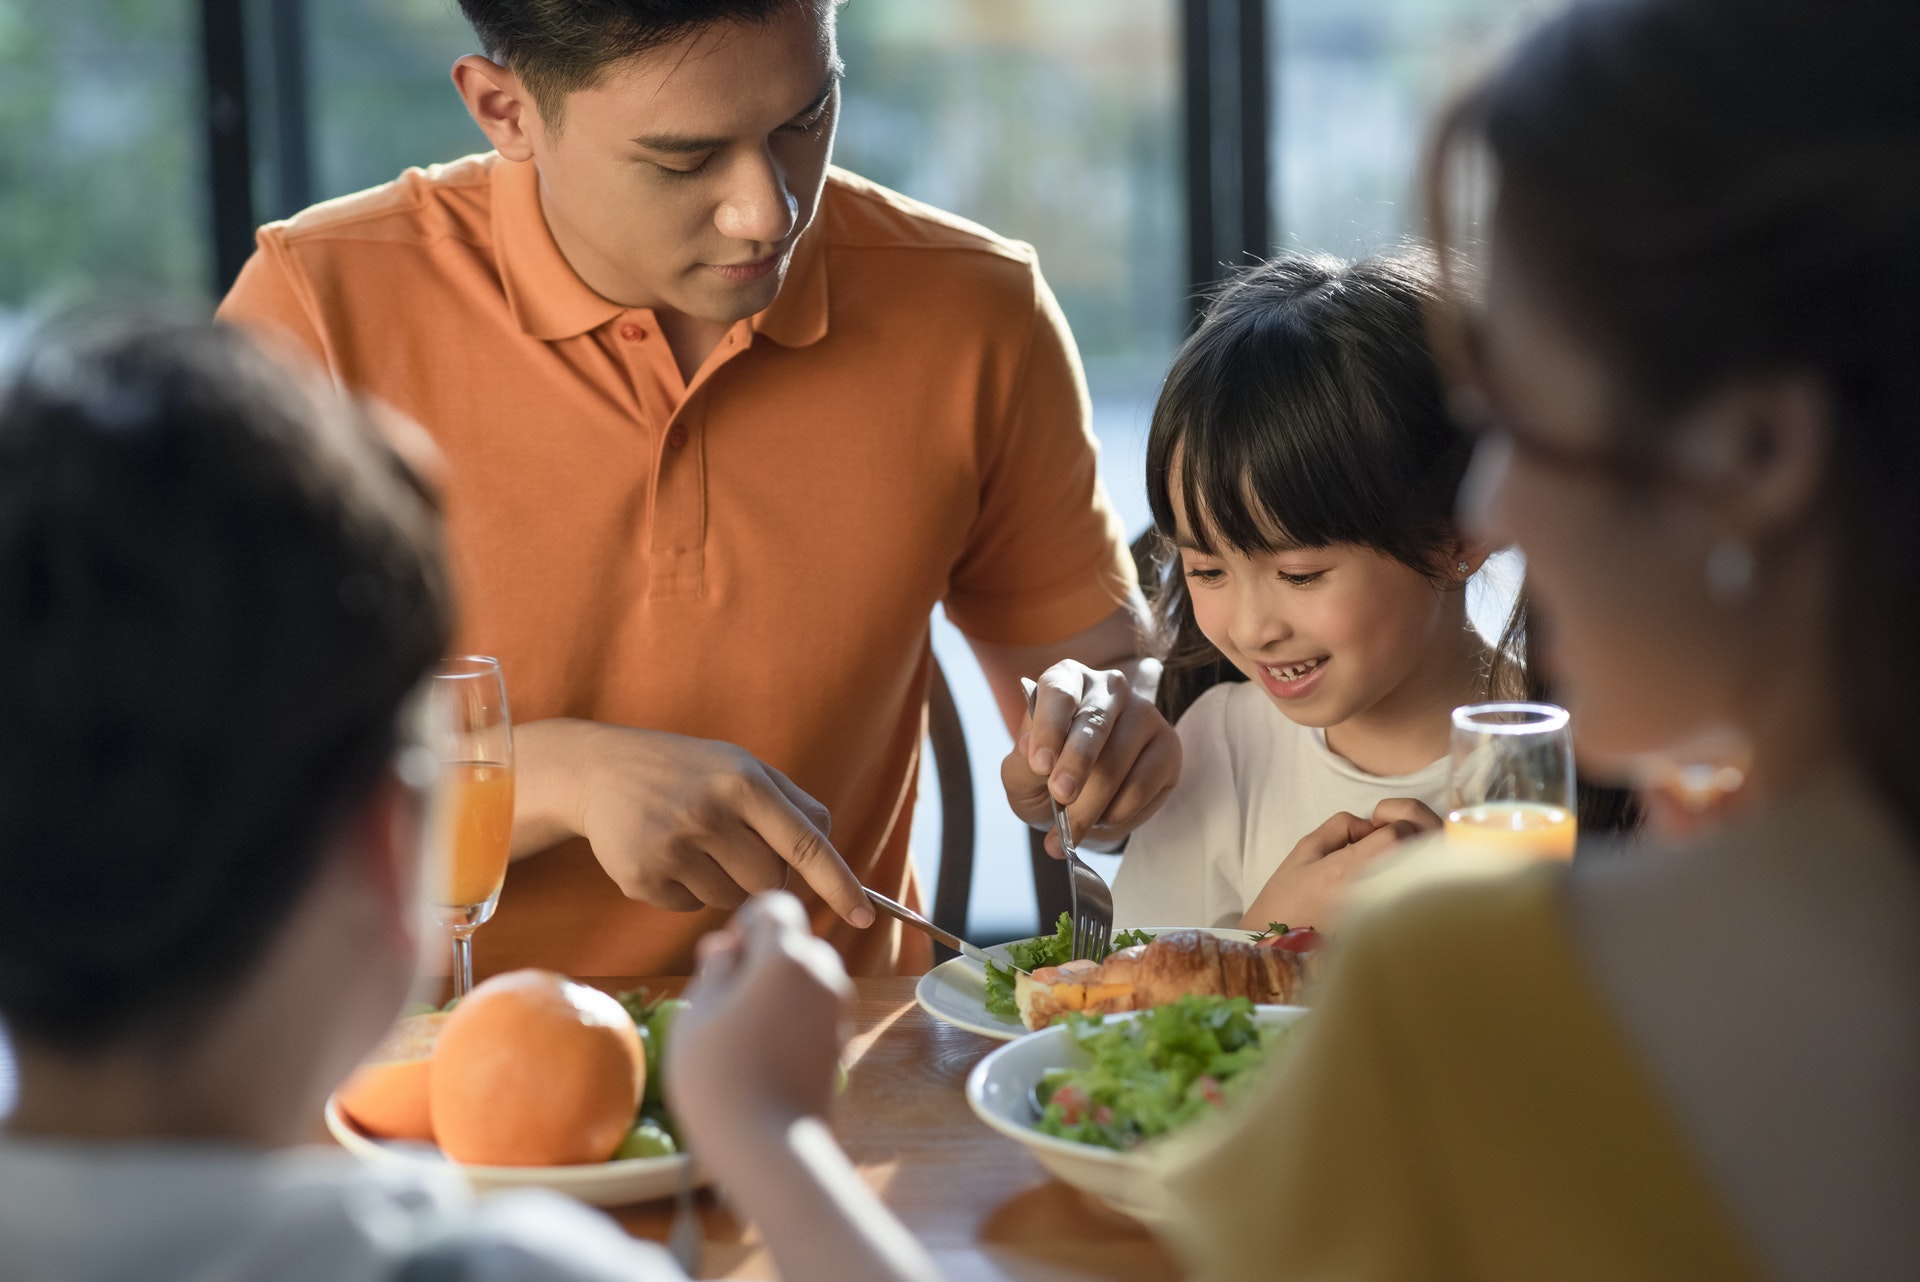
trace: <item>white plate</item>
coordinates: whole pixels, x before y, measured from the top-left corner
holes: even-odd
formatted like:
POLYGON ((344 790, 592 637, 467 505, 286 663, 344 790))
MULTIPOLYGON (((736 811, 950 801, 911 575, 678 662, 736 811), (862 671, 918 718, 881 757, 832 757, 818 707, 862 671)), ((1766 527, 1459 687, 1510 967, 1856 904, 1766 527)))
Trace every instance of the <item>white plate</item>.
MULTIPOLYGON (((1124 1152, 1062 1139, 1036 1131, 1029 1092, 1049 1068, 1085 1066, 1090 1060, 1065 1026, 1053 1026, 1022 1037, 989 1053, 972 1070, 965 1085, 968 1102, 978 1117, 993 1129, 1022 1143, 1045 1168, 1068 1184, 1149 1225, 1164 1224, 1171 1214, 1152 1155, 1152 1145, 1124 1152)), ((1290 1024, 1306 1013, 1307 1008, 1295 1006, 1255 1006, 1255 1020, 1264 1024, 1290 1024)), ((1132 1012, 1107 1018, 1130 1019, 1132 1012)))
MULTIPOLYGON (((1030 1032, 1016 1017, 1003 1017, 988 1011, 985 1006, 985 966, 966 957, 955 957, 924 974, 916 986, 916 998, 921 1008, 936 1018, 982 1036, 1003 1041, 1025 1036, 1030 1032)), ((1253 932, 1221 928, 1198 928, 1218 937, 1249 941, 1253 932)), ((990 956, 1008 965, 1007 943, 984 949, 990 956)), ((1146 933, 1156 936, 1171 930, 1196 928, 1145 926, 1146 933)))
MULTIPOLYGON (((620 1160, 588 1165, 545 1167, 512 1167, 461 1165, 450 1160, 436 1147, 425 1143, 381 1140, 369 1136, 342 1115, 331 1096, 325 1107, 325 1121, 332 1135, 346 1148, 365 1160, 379 1162, 408 1162, 457 1167, 477 1192, 526 1187, 544 1188, 566 1194, 591 1205, 609 1207, 675 1196, 682 1166, 691 1160, 684 1156, 620 1160)), ((695 1167, 694 1184, 705 1184, 705 1176, 695 1167)))

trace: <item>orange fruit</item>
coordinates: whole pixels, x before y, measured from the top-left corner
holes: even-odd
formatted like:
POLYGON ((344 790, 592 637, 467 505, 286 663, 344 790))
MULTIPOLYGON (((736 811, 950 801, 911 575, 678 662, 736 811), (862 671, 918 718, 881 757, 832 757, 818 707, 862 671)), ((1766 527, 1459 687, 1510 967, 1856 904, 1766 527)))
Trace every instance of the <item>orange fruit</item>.
POLYGON ((336 1102, 347 1117, 370 1134, 386 1138, 432 1141, 429 1099, 430 1064, 446 1013, 436 1012, 403 1018, 336 1092, 336 1102))
POLYGON ((448 1016, 433 1056, 429 1089, 433 1133, 443 1151, 456 1161, 474 1165, 541 1166, 598 1163, 608 1159, 632 1127, 645 1083, 644 1048, 633 1020, 613 997, 549 971, 526 969, 498 975, 475 987, 448 1016))

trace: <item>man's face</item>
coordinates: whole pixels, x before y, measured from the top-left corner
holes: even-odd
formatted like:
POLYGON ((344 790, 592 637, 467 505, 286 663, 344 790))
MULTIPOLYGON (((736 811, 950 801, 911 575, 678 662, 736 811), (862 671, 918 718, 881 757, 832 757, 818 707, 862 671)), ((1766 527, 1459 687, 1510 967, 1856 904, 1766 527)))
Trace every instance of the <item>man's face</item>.
POLYGON ((625 305, 660 309, 726 325, 766 309, 780 290, 797 240, 817 211, 837 122, 839 68, 831 3, 783 4, 767 23, 720 23, 608 68, 597 85, 568 94, 557 129, 536 120, 529 125, 546 219, 564 255, 595 291, 625 305))

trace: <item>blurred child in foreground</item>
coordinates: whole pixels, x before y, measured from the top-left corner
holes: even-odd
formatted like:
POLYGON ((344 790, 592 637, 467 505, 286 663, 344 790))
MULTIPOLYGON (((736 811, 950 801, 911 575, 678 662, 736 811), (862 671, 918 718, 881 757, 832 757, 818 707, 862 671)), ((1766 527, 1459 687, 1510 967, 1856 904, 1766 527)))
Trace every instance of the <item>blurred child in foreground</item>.
MULTIPOLYGON (((392 1023, 413 979, 420 923, 422 798, 409 767, 408 700, 446 645, 452 607, 431 497, 355 405, 298 383, 229 330, 96 325, 36 341, 0 399, 0 860, 0 1004, 20 1067, 19 1104, 0 1134, 0 1279, 318 1278, 663 1279, 682 1276, 665 1253, 557 1194, 513 1193, 476 1206, 457 1179, 362 1165, 340 1152, 300 1152, 326 1095, 392 1023)), ((702 1161, 761 1225, 786 1277, 899 1278, 932 1273, 922 1252, 865 1188, 821 1121, 835 1072, 844 971, 788 896, 754 903, 702 949, 706 962, 668 1063, 668 1091, 702 1161)))

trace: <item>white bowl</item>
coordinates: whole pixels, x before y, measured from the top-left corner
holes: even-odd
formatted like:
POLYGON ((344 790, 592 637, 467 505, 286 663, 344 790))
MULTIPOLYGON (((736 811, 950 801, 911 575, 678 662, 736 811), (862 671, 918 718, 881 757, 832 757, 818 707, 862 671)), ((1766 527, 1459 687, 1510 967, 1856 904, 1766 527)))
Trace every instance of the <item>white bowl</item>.
MULTIPOLYGON (((1010 1042, 985 1056, 970 1073, 966 1086, 967 1099, 974 1112, 988 1126, 1022 1143, 1047 1170, 1068 1184, 1149 1225, 1164 1224, 1171 1217, 1152 1160, 1153 1144, 1125 1152, 1058 1138, 1036 1130, 1030 1092, 1049 1069, 1086 1067, 1091 1060, 1065 1025, 1055 1025, 1010 1042)), ((1300 1006, 1255 1006, 1254 1018, 1260 1024, 1288 1026, 1308 1012, 1300 1006)), ((1132 1018, 1131 1013, 1106 1017, 1110 1020, 1132 1018)))
MULTIPOLYGON (((331 1096, 325 1107, 325 1121, 332 1135, 346 1148, 363 1159, 376 1162, 422 1163, 457 1169, 478 1193, 511 1188, 538 1187, 566 1194, 593 1206, 610 1207, 675 1196, 682 1168, 691 1160, 684 1155, 620 1160, 584 1165, 545 1167, 464 1166, 449 1159, 433 1144, 383 1140, 368 1136, 342 1114, 331 1096)), ((697 1186, 706 1180, 696 1166, 692 1179, 697 1186)))

